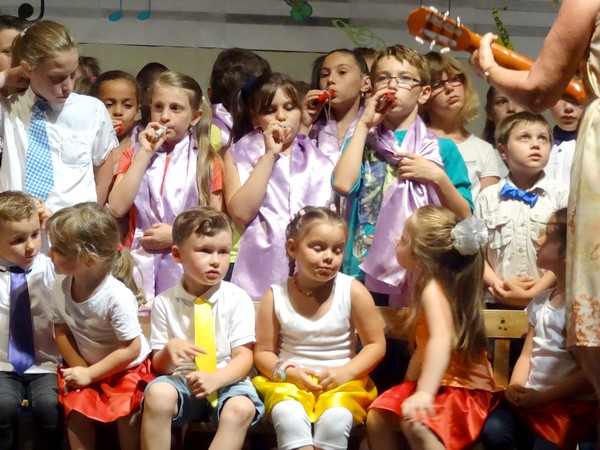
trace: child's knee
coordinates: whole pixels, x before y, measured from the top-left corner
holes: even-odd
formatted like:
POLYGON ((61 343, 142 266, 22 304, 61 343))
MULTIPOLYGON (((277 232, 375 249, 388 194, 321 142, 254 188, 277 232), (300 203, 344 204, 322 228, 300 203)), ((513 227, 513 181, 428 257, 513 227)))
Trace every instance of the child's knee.
POLYGON ((20 406, 21 402, 17 398, 13 396, 4 396, 0 395, 0 429, 4 429, 12 427, 14 423, 20 412, 20 406))
POLYGON ((168 383, 162 382, 150 384, 144 393, 143 408, 145 412, 168 414, 175 416, 177 412, 178 398, 178 393, 174 386, 168 383))
POLYGON ((252 421, 256 414, 256 409, 252 401, 248 397, 240 395, 241 396, 234 396, 226 401, 221 410, 219 418, 219 422, 225 421, 239 425, 248 427, 252 421))
POLYGON ((398 420, 397 416, 389 411, 381 409, 375 408, 368 411, 366 420, 367 434, 377 430, 393 428, 396 429, 398 420))

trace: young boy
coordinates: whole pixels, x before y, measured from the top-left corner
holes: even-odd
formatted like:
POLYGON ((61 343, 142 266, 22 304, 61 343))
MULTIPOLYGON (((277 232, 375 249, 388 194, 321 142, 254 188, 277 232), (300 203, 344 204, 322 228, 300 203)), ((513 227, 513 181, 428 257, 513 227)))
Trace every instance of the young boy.
POLYGON ((553 130, 554 145, 551 150, 549 160, 545 172, 548 177, 561 181, 568 185, 570 184, 570 175, 572 162, 575 149, 577 130, 583 111, 583 107, 575 100, 567 96, 559 100, 555 105, 550 108, 551 115, 556 124, 553 130))
POLYGON ((378 52, 372 67, 372 96, 366 101, 365 109, 356 126, 355 132, 344 150, 333 172, 333 186, 337 192, 351 198, 350 231, 344 259, 343 271, 359 279, 366 278, 366 286, 373 292, 383 294, 378 300, 378 304, 387 304, 385 296, 389 295, 389 303, 396 306, 401 305, 401 285, 406 271, 396 262, 392 239, 402 234, 403 224, 414 209, 429 203, 436 203, 447 207, 462 217, 470 216, 472 207, 469 178, 465 164, 455 144, 447 139, 439 139, 427 129, 418 115, 419 107, 427 101, 431 92, 429 70, 425 59, 417 52, 397 44, 378 52))
POLYGON ((179 283, 155 298, 151 318, 151 340, 153 369, 162 375, 147 386, 144 396, 141 442, 143 450, 154 449, 169 450, 171 437, 171 425, 180 426, 210 415, 218 427, 210 449, 241 449, 249 426, 258 422, 265 410, 248 376, 253 364, 253 345, 255 341, 255 312, 251 299, 241 288, 222 280, 228 270, 232 238, 230 223, 225 215, 208 207, 197 207, 184 212, 177 217, 173 226, 173 258, 183 266, 184 275, 179 283), (197 337, 207 327, 194 327, 199 320, 199 303, 210 303, 213 331, 210 337, 214 338, 212 352, 210 338, 202 340, 197 337), (198 367, 202 358, 216 357, 216 371, 198 367))
POLYGON ((521 111, 504 119, 497 129, 497 149, 509 168, 508 177, 482 191, 477 197, 475 214, 486 221, 489 234, 484 282, 490 288, 485 302, 499 303, 505 307, 523 308, 539 293, 553 286, 556 280, 553 274, 536 267, 536 241, 551 215, 557 210, 567 206, 568 188, 564 183, 549 178, 544 172, 549 156, 552 139, 551 127, 542 116, 521 111))
POLYGON ((62 419, 59 413, 57 391, 58 387, 56 372, 61 360, 54 342, 51 318, 51 293, 55 275, 50 259, 41 253, 40 216, 45 215, 43 206, 39 207, 32 198, 19 191, 0 192, 0 331, 0 420, 0 449, 8 449, 15 444, 15 431, 22 401, 26 398, 30 403, 35 428, 32 434, 37 448, 61 449, 62 445, 62 419))

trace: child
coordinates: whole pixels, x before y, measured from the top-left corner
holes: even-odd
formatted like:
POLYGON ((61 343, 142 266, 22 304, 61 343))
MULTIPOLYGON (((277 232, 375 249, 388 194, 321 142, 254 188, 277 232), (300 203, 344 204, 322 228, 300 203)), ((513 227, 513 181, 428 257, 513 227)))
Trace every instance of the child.
POLYGON ((361 283, 339 272, 348 231, 343 217, 327 208, 305 207, 288 226, 286 248, 290 261, 290 277, 268 290, 260 303, 257 319, 257 341, 254 352, 256 366, 263 375, 254 378, 253 382, 265 402, 266 409, 275 427, 279 449, 287 450, 299 448, 346 449, 352 425, 364 422, 365 409, 376 396, 376 388, 368 376, 382 358, 385 351, 385 341, 382 328, 371 296, 361 283), (356 354, 356 332, 363 348, 356 354), (314 436, 310 424, 314 422, 314 436))
POLYGON ((151 121, 151 88, 155 81, 159 78, 161 74, 170 70, 164 65, 157 62, 149 62, 136 74, 136 80, 139 86, 141 93, 141 104, 140 108, 141 112, 141 123, 144 128, 151 121))
POLYGON ((509 175, 499 183, 482 191, 477 198, 475 215, 485 220, 489 233, 489 244, 486 251, 486 268, 484 280, 489 292, 485 299, 489 303, 497 303, 510 307, 523 308, 539 293, 553 286, 556 280, 553 274, 536 266, 536 240, 551 214, 567 205, 568 187, 562 183, 547 177, 544 172, 550 151, 552 135, 550 127, 543 116, 521 111, 506 118, 497 129, 497 148, 509 169, 509 175))
POLYGON ((426 102, 430 93, 428 67, 422 55, 399 44, 379 51, 372 69, 373 95, 368 100, 354 132, 333 172, 333 185, 336 192, 349 197, 351 201, 350 224, 350 237, 346 248, 344 272, 360 279, 366 278, 366 287, 386 297, 381 303, 386 304, 388 294, 393 296, 389 301, 394 306, 402 306, 401 285, 406 271, 393 260, 393 251, 386 239, 391 234, 397 235, 413 209, 421 205, 440 202, 462 216, 471 216, 471 194, 466 167, 456 147, 450 140, 439 139, 428 130, 417 114, 419 106, 426 102), (393 97, 391 102, 383 102, 384 93, 393 97))
POLYGON ((583 106, 573 99, 566 95, 550 108, 550 112, 556 124, 553 130, 553 136, 554 140, 547 167, 545 171, 548 176, 569 185, 570 181, 571 167, 575 149, 578 125, 583 112, 583 106))
POLYGON ((284 237, 286 227, 292 217, 305 205, 326 205, 332 198, 330 179, 334 163, 325 155, 304 135, 298 133, 303 112, 294 81, 282 74, 270 74, 257 78, 252 89, 244 90, 239 98, 241 102, 234 110, 234 121, 244 129, 253 124, 256 128, 231 146, 225 156, 225 189, 227 209, 233 219, 246 228, 241 240, 232 280, 246 291, 254 301, 259 301, 271 284, 287 277, 286 266, 280 263, 285 259, 284 237))
POLYGON ((510 384, 505 394, 506 405, 490 414, 486 422, 482 434, 485 449, 526 448, 536 448, 574 449, 578 442, 594 433, 597 402, 587 401, 594 390, 566 346, 565 319, 565 286, 567 223, 567 208, 559 210, 549 219, 545 232, 538 240, 537 263, 539 267, 552 271, 557 279, 557 286, 536 296, 527 307, 529 327, 524 346, 511 377, 510 384))
MULTIPOLYGON (((494 146, 496 145, 495 136, 497 126, 507 117, 514 114, 525 110, 519 106, 492 86, 487 89, 486 98, 486 103, 485 107, 486 113, 486 120, 482 136, 483 140, 494 146)), ((498 163, 500 178, 503 179, 508 175, 508 168, 498 153, 496 155, 498 163)))
POLYGON ((411 360, 405 382, 381 394, 369 408, 367 419, 367 436, 371 448, 380 450, 400 448, 399 429, 412 449, 458 449, 471 448, 476 440, 487 415, 496 403, 498 387, 494 383, 491 367, 486 354, 486 342, 481 299, 484 258, 481 248, 486 242, 486 228, 480 220, 472 218, 461 221, 447 209, 430 205, 419 208, 406 222, 402 236, 397 239, 396 254, 398 263, 408 269, 412 302, 412 322, 415 329, 416 349, 411 360))
POLYGON ((12 95, 3 102, 0 108, 0 135, 4 140, 4 149, 2 165, 0 169, 0 191, 12 189, 26 191, 35 198, 41 198, 52 213, 64 207, 85 201, 97 201, 101 204, 105 203, 112 176, 112 169, 109 157, 110 151, 118 145, 106 108, 96 99, 72 93, 73 81, 78 65, 78 51, 70 33, 64 26, 52 21, 44 20, 32 25, 16 38, 13 49, 21 59, 21 66, 30 79, 30 85, 26 92, 12 95))
POLYGON ((123 152, 128 148, 132 147, 136 139, 138 130, 134 131, 140 107, 140 90, 134 77, 128 73, 118 70, 101 73, 95 80, 91 94, 104 103, 112 119, 112 124, 120 144, 112 152, 112 157, 113 171, 116 172, 123 152))
POLYGON ((0 73, 12 67, 12 62, 11 58, 12 52, 12 45, 14 40, 27 26, 27 22, 24 20, 14 16, 8 15, 0 15, 0 73))
POLYGON ((486 187, 499 181, 498 162, 494 148, 489 144, 476 136, 468 132, 464 125, 473 120, 478 114, 479 100, 470 78, 461 64, 452 56, 435 52, 429 52, 425 57, 431 73, 431 96, 423 108, 423 117, 428 126, 437 136, 450 139, 456 144, 467 167, 471 184, 471 192, 473 200, 478 193, 486 187))
POLYGON ((138 301, 142 301, 143 295, 133 283, 123 284, 131 278, 131 260, 126 249, 119 250, 119 233, 117 223, 105 208, 95 203, 82 203, 59 211, 49 218, 46 227, 52 244, 49 254, 59 276, 53 288, 55 341, 67 366, 59 370, 59 399, 64 408, 70 449, 95 449, 95 421, 106 423, 116 421, 120 448, 133 450, 139 447, 139 424, 136 413, 142 396, 143 384, 151 379, 148 343, 143 335, 137 316, 138 301))
POLYGON ((23 399, 29 399, 35 427, 33 435, 37 448, 45 447, 54 450, 62 449, 61 419, 58 406, 56 369, 60 364, 60 355, 54 343, 50 297, 55 276, 50 259, 41 252, 40 217, 45 214, 31 197, 19 191, 0 192, 0 329, 4 330, 0 338, 0 449, 16 448, 16 434, 14 429, 20 414, 20 406, 23 399), (11 299, 18 288, 19 274, 26 278, 25 296, 11 299), (19 364, 18 359, 25 354, 30 356, 27 363, 19 364), (24 336, 17 332, 18 328, 29 333, 24 336), (14 301, 25 302, 25 309, 19 308, 21 304, 14 301))
POLYGON ((97 77, 101 74, 100 64, 97 58, 86 56, 79 56, 79 64, 75 76, 73 91, 79 94, 86 95, 92 95, 93 87, 97 77))
POLYGON ((179 214, 173 226, 173 256, 183 267, 183 276, 176 285, 156 298, 151 316, 151 340, 153 368, 161 375, 147 387, 143 401, 142 450, 158 449, 166 450, 170 449, 171 425, 180 426, 209 415, 219 427, 209 449, 241 449, 249 426, 258 422, 265 410, 248 376, 253 361, 252 352, 255 339, 254 307, 248 295, 240 288, 222 280, 228 268, 232 237, 229 221, 225 215, 208 207, 197 207, 179 214), (201 302, 210 305, 208 323, 201 328, 197 306, 201 302), (202 329, 209 329, 208 335, 203 336, 202 329))
POLYGON ((164 72, 151 87, 152 109, 152 120, 138 136, 138 144, 123 153, 114 184, 109 197, 109 208, 114 217, 121 217, 130 212, 130 231, 123 244, 131 249, 136 266, 135 273, 137 283, 142 286, 149 300, 174 285, 181 276, 182 269, 173 259, 171 252, 172 242, 172 224, 178 214, 191 207, 200 204, 220 208, 222 201, 222 168, 220 158, 213 152, 209 142, 211 119, 210 107, 203 98, 202 90, 196 81, 189 76, 172 72, 164 72), (163 134, 157 132, 163 126, 163 134))

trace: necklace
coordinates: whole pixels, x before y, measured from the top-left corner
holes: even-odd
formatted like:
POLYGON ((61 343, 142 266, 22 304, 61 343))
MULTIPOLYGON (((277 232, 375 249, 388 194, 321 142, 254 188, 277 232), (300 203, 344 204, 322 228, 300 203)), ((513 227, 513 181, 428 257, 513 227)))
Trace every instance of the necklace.
POLYGON ((314 296, 312 291, 308 290, 305 290, 300 287, 297 280, 297 274, 294 274, 293 277, 294 284, 297 290, 304 296, 308 297, 312 297, 314 296))

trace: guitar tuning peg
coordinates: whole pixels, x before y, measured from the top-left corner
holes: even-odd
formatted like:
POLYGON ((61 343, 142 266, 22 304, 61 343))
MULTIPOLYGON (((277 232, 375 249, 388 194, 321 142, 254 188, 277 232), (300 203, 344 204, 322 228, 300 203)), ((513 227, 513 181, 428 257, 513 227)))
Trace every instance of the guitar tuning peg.
POLYGON ((448 47, 444 47, 440 49, 440 53, 443 54, 449 53, 450 52, 450 48, 448 47))
POLYGON ((449 11, 446 11, 443 15, 443 20, 445 21, 448 17, 449 15, 449 11))
POLYGON ((416 42, 422 45, 424 45, 424 43, 425 43, 423 39, 418 36, 415 37, 416 42))
POLYGON ((433 50, 436 44, 436 40, 435 39, 430 43, 429 50, 431 51, 433 50))
POLYGON ((434 6, 431 6, 429 7, 432 12, 437 13, 438 13, 437 7, 436 9, 434 6))
POLYGON ((456 21, 456 27, 459 28, 461 27, 461 21, 459 16, 457 16, 456 21))

